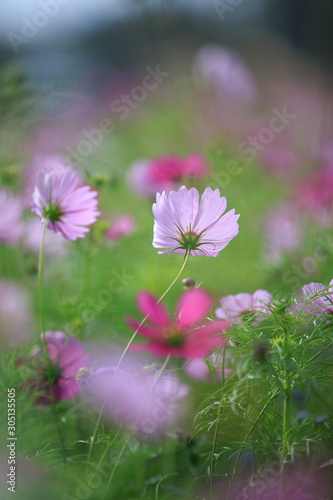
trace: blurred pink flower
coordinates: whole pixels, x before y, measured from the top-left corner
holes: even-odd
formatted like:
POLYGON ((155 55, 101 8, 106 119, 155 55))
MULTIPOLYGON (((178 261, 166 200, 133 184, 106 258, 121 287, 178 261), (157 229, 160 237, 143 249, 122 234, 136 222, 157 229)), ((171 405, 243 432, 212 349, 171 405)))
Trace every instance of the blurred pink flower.
POLYGON ((289 176, 293 173, 296 173, 297 168, 299 165, 299 160, 295 152, 283 145, 279 144, 272 143, 267 145, 259 154, 259 160, 262 166, 268 171, 272 174, 278 177, 284 177, 289 176))
POLYGON ((203 323, 210 312, 214 302, 210 295, 202 289, 195 289, 184 292, 177 303, 175 318, 170 318, 169 314, 163 303, 157 304, 158 299, 147 292, 139 292, 137 299, 138 308, 144 316, 149 315, 147 323, 139 327, 140 321, 130 317, 125 321, 134 330, 138 329, 138 333, 150 341, 146 344, 135 344, 132 349, 138 351, 148 351, 157 356, 165 356, 170 355, 176 357, 195 358, 207 356, 215 349, 227 343, 227 339, 220 334, 229 328, 230 324, 228 320, 216 321, 209 321, 203 323))
POLYGON ((167 427, 173 424, 178 416, 180 408, 179 403, 189 392, 188 386, 182 383, 173 375, 165 373, 158 379, 158 371, 139 371, 138 369, 122 368, 115 374, 115 367, 107 367, 96 370, 85 382, 83 388, 87 395, 99 406, 103 406, 105 416, 129 428, 136 433, 155 437, 164 433, 167 427))
POLYGON ((295 194, 295 200, 299 207, 312 218, 318 222, 323 226, 331 225, 333 220, 333 161, 324 167, 301 179, 299 179, 297 188, 295 194))
MULTIPOLYGON (((212 354, 209 358, 205 359, 199 358, 188 360, 184 367, 185 372, 193 379, 204 380, 212 380, 212 377, 221 380, 222 378, 223 359, 223 355, 219 353, 220 354, 212 354), (207 364, 209 364, 210 370, 207 364)), ((229 366, 229 360, 226 358, 224 372, 224 377, 230 376, 233 370, 227 366, 229 366)))
POLYGON ((284 253, 296 250, 301 244, 303 236, 303 229, 301 224, 299 210, 295 207, 289 204, 285 204, 273 208, 268 214, 264 223, 265 236, 264 251, 264 255, 266 260, 271 262, 278 263, 282 260, 284 253))
POLYGON ((48 229, 63 235, 66 239, 73 240, 84 237, 89 230, 88 226, 94 223, 100 213, 97 209, 98 202, 96 198, 98 193, 91 190, 90 186, 78 187, 77 173, 70 167, 48 172, 42 171, 37 176, 33 194, 32 211, 39 215, 43 222, 48 219, 48 229))
POLYGON ((198 153, 194 153, 182 158, 175 155, 170 155, 149 160, 144 160, 134 163, 128 173, 127 179, 129 184, 134 191, 141 195, 154 197, 157 192, 165 191, 168 192, 176 188, 178 182, 187 177, 202 177, 208 173, 207 165, 202 156, 198 153))
MULTIPOLYGON (((24 248, 28 251, 37 253, 39 251, 41 243, 43 231, 43 226, 40 220, 33 218, 35 219, 30 219, 24 222, 23 239, 23 244, 24 248)), ((67 254, 67 248, 65 244, 65 241, 61 235, 56 233, 51 232, 47 232, 45 236, 45 255, 51 255, 55 257, 61 257, 67 254)))
POLYGON ((46 338, 47 348, 50 360, 48 362, 43 352, 39 347, 34 349, 32 355, 32 366, 36 372, 36 377, 28 382, 28 387, 36 392, 38 403, 48 404, 51 402, 50 391, 50 382, 52 385, 53 395, 56 402, 76 396, 80 390, 81 382, 77 377, 79 371, 89 367, 89 357, 84 351, 84 345, 73 336, 67 339, 65 333, 58 331, 46 331, 46 338))
POLYGON ((136 227, 136 223, 134 218, 130 215, 120 215, 114 220, 110 228, 106 231, 105 236, 106 239, 114 240, 118 240, 130 235, 135 231, 136 227))
POLYGON ((6 190, 0 190, 0 243, 9 245, 11 246, 16 244, 22 236, 22 227, 21 218, 23 210, 21 200, 6 190))
POLYGON ((31 310, 31 306, 28 293, 18 284, 1 280, 0 283, 0 330, 1 338, 5 340, 5 343, 12 343, 29 340, 30 336, 30 331, 32 319, 31 310))
POLYGON ((194 73, 200 77, 206 84, 210 85, 221 98, 226 99, 230 98, 241 101, 246 102, 254 100, 257 96, 258 92, 254 77, 237 54, 219 45, 206 45, 200 49, 196 56, 194 63, 194 73))
POLYGON ((324 285, 320 283, 316 282, 312 282, 303 286, 302 291, 302 296, 296 307, 296 310, 316 317, 331 313, 333 313, 333 278, 330 282, 328 287, 324 287, 324 285))
POLYGON ((167 196, 165 192, 156 194, 156 201, 153 205, 153 212, 155 219, 153 244, 154 248, 164 248, 158 253, 176 253, 185 254, 188 250, 191 256, 203 255, 216 258, 219 254, 238 233, 239 229, 237 221, 240 215, 235 215, 234 209, 222 216, 227 206, 226 198, 221 196, 218 188, 214 191, 208 186, 204 192, 200 202, 198 190, 194 188, 188 189, 183 185, 177 192, 173 191, 167 196))
MULTIPOLYGON (((215 312, 218 318, 223 319, 236 320, 233 322, 238 323, 242 322, 241 316, 250 313, 256 314, 261 313, 269 314, 268 305, 272 297, 268 291, 259 289, 254 294, 244 293, 240 293, 236 295, 230 295, 223 297, 220 301, 221 307, 217 308, 215 312)), ((261 317, 256 319, 257 321, 264 318, 261 317)))

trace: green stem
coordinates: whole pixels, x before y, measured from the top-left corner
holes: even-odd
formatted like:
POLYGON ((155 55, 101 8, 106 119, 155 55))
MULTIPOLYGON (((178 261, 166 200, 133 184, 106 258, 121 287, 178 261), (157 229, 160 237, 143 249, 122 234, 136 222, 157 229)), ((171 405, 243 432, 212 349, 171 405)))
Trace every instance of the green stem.
POLYGON ((161 368, 158 372, 154 382, 150 391, 151 394, 154 390, 158 382, 162 376, 171 358, 170 352, 166 358, 161 368))
POLYGON ((43 290, 43 273, 44 259, 45 237, 48 223, 48 219, 46 217, 44 224, 43 233, 39 252, 38 269, 38 295, 39 309, 40 315, 43 340, 44 351, 47 352, 46 344, 45 325, 45 313, 44 309, 43 290))
MULTIPOLYGON (((39 252, 38 267, 38 298, 42 332, 42 337, 43 349, 46 362, 49 367, 52 362, 47 348, 46 330, 45 325, 45 315, 43 295, 43 274, 44 262, 45 238, 48 222, 48 218, 46 218, 44 224, 42 237, 41 244, 39 252)), ((52 381, 48 379, 50 395, 52 412, 54 417, 56 427, 62 451, 62 455, 64 464, 66 460, 64 442, 61 430, 59 426, 59 418, 55 400, 52 381)))

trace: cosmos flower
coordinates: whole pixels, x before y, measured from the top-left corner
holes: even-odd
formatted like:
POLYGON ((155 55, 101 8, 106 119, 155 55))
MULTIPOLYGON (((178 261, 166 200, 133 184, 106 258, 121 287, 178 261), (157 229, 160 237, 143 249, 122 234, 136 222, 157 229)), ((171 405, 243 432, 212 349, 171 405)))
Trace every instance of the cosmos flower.
POLYGON ((158 253, 177 253, 184 254, 188 251, 191 256, 203 255, 216 258, 219 254, 238 233, 239 229, 237 221, 240 215, 235 215, 234 209, 223 215, 227 206, 226 197, 221 197, 219 189, 213 191, 210 187, 206 188, 199 203, 199 195, 198 190, 194 188, 188 189, 184 185, 177 192, 173 191, 168 195, 164 192, 156 194, 156 201, 153 205, 153 213, 155 218, 154 229, 153 246, 164 250, 158 253))
POLYGON ((299 210, 290 204, 284 204, 274 207, 267 215, 264 224, 264 233, 265 237, 264 252, 264 257, 268 262, 277 263, 281 262, 285 253, 293 251, 300 247, 303 237, 303 229, 299 210))
POLYGON ((0 243, 9 245, 11 246, 16 244, 22 235, 22 225, 21 221, 22 211, 22 205, 21 200, 5 190, 0 190, 0 243))
POLYGON ((48 218, 48 229, 63 235, 66 239, 73 240, 84 237, 89 230, 88 226, 94 223, 100 213, 97 209, 98 202, 96 201, 97 192, 91 191, 90 186, 78 186, 77 181, 77 173, 70 167, 47 172, 41 171, 37 176, 33 194, 32 211, 36 213, 41 219, 43 223, 48 218))
MULTIPOLYGON (((272 296, 268 291, 259 289, 254 294, 244 293, 240 293, 236 295, 230 295, 223 297, 220 301, 221 307, 216 309, 216 316, 221 319, 237 320, 233 322, 241 323, 241 316, 251 313, 255 314, 261 312, 268 314, 269 313, 267 308, 272 296)), ((256 318, 256 320, 263 319, 261 318, 256 318)))
POLYGON ((43 352, 38 346, 34 349, 32 354, 31 365, 36 373, 35 377, 29 381, 29 388, 33 390, 37 395, 37 402, 47 404, 51 403, 50 392, 50 383, 52 384, 53 394, 55 402, 74 397, 79 393, 81 383, 77 377, 79 370, 87 368, 89 364, 89 357, 84 351, 84 346, 73 336, 67 339, 65 333, 58 331, 46 331, 46 341, 49 358, 49 362, 45 357, 43 352))
POLYGON ((177 187, 177 183, 182 179, 189 177, 201 177, 207 174, 207 165, 202 156, 198 153, 194 153, 182 158, 176 155, 171 155, 154 158, 150 160, 142 160, 133 164, 129 171, 127 176, 128 182, 133 191, 141 195, 146 196, 155 197, 156 193, 164 190, 168 193, 177 187))
POLYGON ((318 282, 314 282, 304 285, 302 289, 302 297, 297 306, 297 310, 303 312, 301 313, 310 314, 316 317, 331 313, 333 313, 333 278, 330 282, 329 287, 324 287, 324 285, 318 282))
POLYGON ((145 370, 134 367, 128 366, 125 368, 121 368, 116 374, 115 367, 104 367, 97 370, 84 382, 83 390, 97 406, 103 407, 104 416, 119 424, 124 425, 136 433, 155 437, 164 433, 167 427, 174 423, 178 416, 180 408, 179 402, 190 392, 188 386, 180 382, 176 376, 166 373, 159 378, 158 371, 153 369, 145 370))
POLYGON ((242 102, 249 102, 256 98, 258 92, 254 78, 239 56, 235 53, 221 46, 211 44, 205 46, 200 49, 195 59, 194 66, 194 71, 206 84, 210 85, 221 98, 226 99, 230 98, 242 102))
POLYGON ((165 356, 169 354, 174 357, 195 358, 203 358, 210 354, 213 350, 225 344, 228 340, 220 334, 231 326, 228 320, 204 322, 212 307, 214 302, 208 293, 200 288, 183 292, 177 304, 175 317, 171 318, 163 303, 156 304, 158 299, 148 292, 139 292, 137 299, 137 304, 140 311, 144 316, 149 315, 147 323, 139 327, 140 322, 133 318, 127 318, 126 323, 134 330, 138 330, 138 334, 148 339, 150 343, 136 343, 131 349, 138 351, 148 351, 157 356, 165 356))
POLYGON ((327 163, 324 167, 312 173, 306 177, 299 179, 296 191, 294 195, 297 204, 309 217, 317 221, 322 226, 331 226, 333 218, 333 161, 327 163))
POLYGON ((131 234, 135 231, 136 227, 136 223, 134 218, 130 215, 121 215, 116 218, 113 222, 111 226, 105 233, 105 238, 111 240, 119 240, 131 234))

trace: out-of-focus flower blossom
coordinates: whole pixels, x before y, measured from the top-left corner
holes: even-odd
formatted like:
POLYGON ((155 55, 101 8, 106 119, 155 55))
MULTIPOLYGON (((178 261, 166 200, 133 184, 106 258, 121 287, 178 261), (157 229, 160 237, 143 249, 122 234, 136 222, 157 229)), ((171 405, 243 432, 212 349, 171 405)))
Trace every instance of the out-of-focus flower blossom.
POLYGON ((66 239, 73 240, 84 237, 89 230, 88 226, 94 223, 100 213, 97 208, 98 202, 96 198, 98 193, 91 190, 90 186, 78 186, 77 174, 70 167, 48 172, 41 172, 37 175, 35 187, 33 193, 32 211, 36 213, 40 217, 43 222, 48 218, 48 229, 63 235, 66 239))
POLYGON ((133 318, 127 318, 126 323, 134 330, 138 330, 138 334, 150 340, 147 344, 136 344, 132 347, 137 351, 147 351, 159 356, 165 356, 169 354, 175 357, 196 358, 204 358, 214 350, 227 342, 226 337, 221 336, 221 333, 228 329, 230 325, 228 320, 203 322, 210 312, 214 302, 208 293, 200 288, 183 292, 177 304, 175 317, 171 318, 163 303, 157 304, 158 299, 147 292, 139 292, 137 300, 138 308, 144 316, 149 315, 147 323, 139 327, 140 322, 133 318))
POLYGON ((269 172, 274 175, 278 177, 284 177, 289 176, 293 173, 296 173, 297 168, 299 164, 299 160, 296 154, 291 150, 282 145, 273 143, 267 145, 259 154, 259 160, 262 166, 269 172))
POLYGON ((111 240, 119 240, 131 234, 135 231, 136 227, 136 223, 134 218, 130 215, 121 215, 114 220, 111 226, 105 233, 105 238, 111 240))
POLYGON ((182 158, 175 155, 170 155, 162 157, 158 157, 150 160, 144 160, 134 163, 130 169, 127 176, 128 182, 133 191, 144 196, 154 197, 157 192, 165 191, 169 193, 173 189, 177 188, 177 183, 181 180, 188 177, 202 177, 208 173, 207 165, 202 156, 198 153, 194 153, 182 158))
POLYGON ((219 254, 238 233, 239 229, 238 222, 239 215, 235 215, 235 208, 224 215, 227 205, 226 197, 221 197, 219 189, 213 191, 210 187, 206 188, 199 203, 199 191, 194 188, 188 189, 183 185, 177 192, 173 191, 168 195, 164 192, 156 194, 156 201, 153 205, 153 213, 155 218, 154 229, 153 246, 164 250, 158 253, 177 253, 184 254, 188 251, 191 256, 203 255, 216 258, 219 254))
POLYGON ((331 313, 333 313, 333 278, 330 282, 329 287, 324 287, 324 285, 318 282, 314 282, 304 285, 302 289, 302 297, 296 306, 296 310, 316 317, 331 313))
POLYGON ((31 307, 28 294, 25 289, 18 285, 18 284, 1 280, 0 285, 0 337, 7 343, 13 343, 24 340, 25 341, 30 339, 30 329, 32 320, 31 313, 31 307))
POLYGON ((12 246, 18 242, 22 235, 22 227, 21 218, 23 210, 21 200, 5 190, 0 190, 0 243, 12 246))
POLYGON ((333 220, 333 161, 332 163, 319 170, 314 172, 305 178, 299 180, 295 196, 296 203, 307 214, 318 222, 323 226, 331 225, 333 220))
MULTIPOLYGON (((40 221, 36 218, 24 222, 23 237, 23 245, 26 250, 30 252, 38 252, 41 244, 43 232, 43 226, 40 221)), ((67 250, 66 243, 63 237, 56 233, 51 232, 47 232, 45 236, 45 255, 59 256, 61 257, 67 254, 67 250)))
MULTIPOLYGON (((261 313, 269 315, 268 306, 272 296, 268 291, 259 289, 254 294, 244 293, 240 293, 236 295, 230 295, 223 297, 220 301, 221 307, 216 309, 216 316, 221 319, 225 319, 234 320, 233 323, 241 323, 242 321, 241 317, 244 315, 261 313)), ((263 319, 261 316, 260 318, 256 318, 256 320, 263 319)))
POLYGON ((73 336, 67 339, 65 333, 58 331, 46 331, 46 344, 49 360, 42 350, 38 347, 34 348, 30 361, 31 367, 35 372, 35 377, 28 382, 29 389, 34 391, 37 397, 37 403, 47 404, 51 403, 50 385, 52 385, 52 391, 55 402, 71 398, 77 395, 80 390, 81 382, 78 378, 78 372, 89 367, 89 357, 84 351, 84 345, 73 336))
MULTIPOLYGON (((192 359, 187 361, 184 367, 185 372, 193 379, 204 380, 212 380, 213 377, 219 380, 223 379, 222 378, 223 362, 223 355, 219 353, 220 354, 214 354, 207 359, 198 358, 192 359)), ((225 359, 224 376, 225 378, 231 375, 232 370, 229 366, 229 360, 225 359)))
POLYGON ((206 45, 200 49, 195 59, 194 66, 194 71, 206 84, 210 85, 221 98, 231 98, 239 101, 248 102, 254 100, 258 93, 257 87, 252 73, 248 70, 239 56, 235 53, 221 46, 215 45, 206 45))
POLYGON ((188 393, 189 389, 187 385, 183 384, 173 375, 166 373, 159 378, 159 372, 138 370, 137 368, 121 368, 117 373, 115 367, 107 367, 96 370, 85 382, 83 389, 97 405, 104 408, 104 415, 119 423, 128 427, 137 433, 155 437, 164 433, 167 427, 173 424, 179 414, 179 403, 188 393))
POLYGON ((291 252, 297 249, 302 242, 303 232, 299 211, 291 205, 286 204, 274 208, 267 215, 264 225, 265 234, 264 253, 265 259, 270 262, 278 263, 282 261, 283 255, 287 252, 291 252))

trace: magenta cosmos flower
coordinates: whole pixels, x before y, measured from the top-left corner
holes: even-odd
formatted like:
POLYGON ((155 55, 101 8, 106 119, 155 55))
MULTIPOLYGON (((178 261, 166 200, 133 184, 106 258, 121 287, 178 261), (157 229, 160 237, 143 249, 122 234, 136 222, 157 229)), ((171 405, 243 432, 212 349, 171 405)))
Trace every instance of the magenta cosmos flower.
POLYGON ((182 179, 189 177, 201 177, 207 174, 208 171, 207 164, 200 153, 193 153, 182 158, 176 155, 169 155, 146 160, 139 161, 133 164, 128 173, 128 181, 133 191, 144 196, 150 196, 155 197, 156 193, 163 191, 169 192, 177 187, 177 183, 182 179))
POLYGON ((73 336, 67 339, 65 333, 58 331, 46 331, 46 340, 49 357, 49 361, 46 360, 43 351, 38 347, 33 350, 33 366, 36 372, 36 377, 29 382, 29 387, 37 392, 37 402, 47 404, 51 403, 50 394, 50 381, 52 385, 55 402, 74 397, 79 393, 81 383, 77 376, 79 371, 88 367, 89 363, 89 357, 84 351, 84 346, 73 336))
POLYGON ((39 215, 43 222, 48 218, 48 229, 63 235, 66 239, 73 240, 84 237, 89 230, 88 226, 94 223, 100 213, 98 210, 97 191, 91 191, 90 186, 78 186, 77 172, 74 172, 71 167, 64 168, 48 172, 42 171, 37 176, 33 194, 32 211, 39 215))
POLYGON ((155 355, 162 356, 171 355, 175 357, 196 358, 205 357, 215 349, 224 345, 227 341, 226 337, 221 336, 221 333, 228 329, 230 325, 228 320, 216 321, 204 321, 210 312, 214 302, 208 293, 200 289, 185 291, 181 296, 176 307, 176 313, 174 318, 170 318, 169 314, 163 303, 157 304, 158 299, 147 292, 139 292, 137 299, 138 308, 144 316, 149 315, 147 323, 139 328, 140 321, 133 318, 127 318, 126 323, 134 330, 138 330, 139 335, 148 339, 150 343, 144 344, 136 344, 132 347, 137 351, 148 351, 155 355))
POLYGON ((209 257, 217 257, 220 251, 225 248, 228 244, 239 232, 239 227, 237 221, 240 215, 235 215, 234 209, 223 215, 227 206, 226 197, 221 197, 219 189, 213 191, 210 187, 206 188, 200 200, 198 190, 194 188, 188 189, 184 185, 177 192, 173 191, 168 195, 164 192, 161 194, 157 192, 156 201, 153 205, 153 213, 155 218, 154 227, 153 247, 164 249, 158 253, 184 253, 189 252, 191 256, 205 255, 209 257))
MULTIPOLYGON (((254 294, 242 293, 235 295, 228 295, 220 300, 221 307, 216 309, 216 316, 220 319, 237 320, 233 322, 241 322, 241 316, 251 313, 255 314, 259 312, 269 314, 268 305, 272 297, 268 291, 259 289, 254 294)), ((256 318, 257 320, 263 318, 256 318)))
POLYGON ((113 222, 110 228, 106 231, 105 236, 106 239, 115 241, 120 240, 125 237, 131 235, 135 231, 136 227, 136 223, 134 217, 125 214, 117 217, 113 222))

